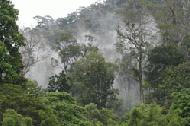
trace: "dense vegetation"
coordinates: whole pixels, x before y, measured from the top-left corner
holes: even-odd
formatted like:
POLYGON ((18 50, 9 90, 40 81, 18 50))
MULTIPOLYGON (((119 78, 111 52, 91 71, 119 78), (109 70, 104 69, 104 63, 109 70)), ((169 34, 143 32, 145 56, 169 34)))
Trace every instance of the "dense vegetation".
MULTIPOLYGON (((24 37, 20 33, 16 23, 18 12, 9 0, 0 0, 0 126, 190 126, 190 70, 189 55, 190 43, 189 16, 190 6, 188 1, 184 0, 169 0, 165 1, 157 0, 137 0, 133 1, 129 0, 108 0, 103 4, 92 5, 91 10, 98 9, 105 11, 109 11, 117 8, 116 13, 121 16, 125 25, 119 25, 116 31, 118 37, 116 47, 122 58, 122 61, 131 60, 131 62, 122 62, 121 64, 116 64, 106 61, 104 57, 97 47, 90 44, 79 44, 76 39, 74 33, 70 31, 75 29, 75 20, 87 20, 89 15, 84 13, 92 13, 88 7, 81 10, 80 18, 74 13, 66 18, 58 20, 59 22, 69 24, 62 28, 68 30, 60 31, 56 37, 50 37, 56 34, 49 34, 50 39, 55 39, 56 43, 52 43, 52 48, 57 49, 64 65, 63 71, 58 75, 51 77, 47 89, 42 89, 34 82, 25 78, 24 75, 26 64, 22 64, 22 57, 18 49, 25 46, 24 37), (113 87, 115 76, 122 63, 124 69, 132 75, 139 83, 140 103, 127 111, 121 112, 121 106, 118 94, 118 90, 113 87), (153 15, 160 31, 161 42, 155 46, 152 39, 146 39, 151 36, 146 32, 147 14, 153 15), (68 27, 73 26, 73 29, 68 27)), ((47 29, 48 24, 44 18, 33 30, 40 29, 47 29)), ((97 25, 95 21, 88 20, 86 25, 96 32, 97 25)), ((39 19, 43 19, 43 17, 35 17, 39 19)), ((87 36, 92 40, 93 36, 87 36)))

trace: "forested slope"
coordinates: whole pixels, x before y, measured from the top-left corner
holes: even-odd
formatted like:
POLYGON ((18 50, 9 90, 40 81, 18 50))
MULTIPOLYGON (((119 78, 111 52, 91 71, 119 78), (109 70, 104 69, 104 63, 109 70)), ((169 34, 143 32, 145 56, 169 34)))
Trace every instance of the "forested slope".
POLYGON ((166 1, 148 0, 108 0, 103 3, 97 3, 73 13, 64 18, 55 20, 48 16, 43 17, 39 16, 34 17, 38 20, 38 25, 34 28, 29 28, 19 31, 16 21, 18 18, 18 9, 17 11, 9 0, 0 0, 0 107, 0 125, 5 126, 190 126, 190 81, 189 44, 190 40, 189 33, 189 16, 190 4, 188 0, 170 0, 166 1), (46 86, 40 87, 40 83, 26 78, 32 73, 38 73, 38 79, 42 79, 41 83, 46 81, 46 86), (117 86, 120 84, 124 86, 117 86))

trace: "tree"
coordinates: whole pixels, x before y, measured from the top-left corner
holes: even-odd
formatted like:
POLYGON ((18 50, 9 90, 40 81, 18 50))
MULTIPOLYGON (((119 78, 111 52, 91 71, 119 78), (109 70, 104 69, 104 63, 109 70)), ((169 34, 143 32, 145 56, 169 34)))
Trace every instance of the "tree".
POLYGON ((35 83, 28 81, 24 86, 12 84, 3 84, 0 89, 0 116, 2 116, 2 112, 3 113, 8 109, 13 109, 20 114, 24 115, 22 116, 27 116, 32 118, 33 124, 36 125, 40 123, 39 110, 44 110, 45 108, 41 100, 42 92, 37 86, 37 84, 33 84, 35 83))
POLYGON ((115 114, 114 116, 114 113, 110 110, 105 108, 101 109, 99 109, 98 110, 97 105, 91 103, 91 104, 86 105, 85 108, 87 112, 87 116, 89 120, 90 119, 93 123, 93 124, 97 124, 93 126, 97 126, 100 122, 101 125, 99 126, 115 126, 117 125, 117 121, 116 121, 117 119, 115 114))
POLYGON ((1 43, 0 44, 0 72, 1 72, 0 76, 0 80, 1 84, 3 82, 13 82, 14 80, 18 80, 20 76, 19 76, 17 72, 12 69, 12 65, 10 60, 11 56, 10 56, 8 51, 6 47, 5 48, 5 44, 1 43))
POLYGON ((60 126, 60 122, 58 120, 58 115, 57 117, 55 113, 54 115, 53 109, 49 108, 50 109, 47 109, 44 111, 41 110, 39 113, 40 113, 41 121, 41 125, 39 126, 54 126, 57 125, 55 126, 60 126))
POLYGON ((131 111, 128 116, 126 122, 121 126, 184 126, 184 123, 182 118, 176 114, 175 113, 171 113, 163 114, 162 112, 163 110, 164 109, 159 106, 154 104, 143 104, 136 107, 132 110, 131 111))
POLYGON ((190 88, 190 80, 189 75, 190 73, 189 62, 185 62, 185 63, 180 64, 177 66, 171 66, 163 71, 163 74, 161 76, 162 79, 161 80, 156 86, 157 87, 153 87, 152 94, 149 95, 152 95, 152 99, 153 101, 165 106, 167 108, 169 108, 172 102, 172 98, 171 97, 173 92, 179 92, 183 90, 183 89, 190 88))
POLYGON ((54 24, 54 19, 49 15, 44 16, 44 17, 38 15, 33 18, 37 21, 38 26, 37 24, 36 28, 40 28, 46 30, 47 30, 51 27, 50 26, 54 24))
POLYGON ((190 70, 190 66, 189 68, 190 63, 188 62, 180 64, 178 66, 172 67, 167 69, 164 74, 164 78, 162 83, 164 88, 169 89, 169 92, 180 91, 185 88, 190 88, 190 76, 189 78, 190 70))
POLYGON ((163 45, 156 47, 149 52, 148 57, 147 74, 147 80, 150 82, 148 83, 157 84, 159 83, 161 79, 161 75, 165 69, 171 66, 176 66, 180 64, 181 63, 185 62, 185 58, 182 52, 175 46, 166 46, 163 45))
POLYGON ((85 108, 78 105, 77 104, 75 100, 67 93, 63 92, 50 92, 52 93, 47 93, 45 97, 44 98, 44 102, 47 106, 50 109, 46 111, 40 111, 43 125, 41 126, 46 126, 47 123, 48 125, 49 126, 55 126, 55 122, 58 126, 58 124, 61 126, 92 126, 91 120, 87 120, 89 119, 87 118, 85 108))
POLYGON ((4 50, 0 55, 8 55, 5 57, 9 57, 8 61, 7 59, 4 60, 2 56, 1 59, 1 65, 5 67, 3 68, 2 66, 0 69, 0 83, 4 82, 17 83, 21 82, 21 78, 23 80, 21 73, 23 67, 22 62, 21 55, 19 52, 19 47, 23 46, 24 45, 23 41, 23 37, 19 32, 17 24, 16 26, 16 21, 18 17, 18 11, 17 11, 9 0, 1 0, 0 3, 1 6, 0 10, 1 14, 0 19, 0 45, 2 49, 0 50, 4 50), (8 73, 6 70, 7 67, 11 68, 11 72, 9 71, 8 73), (7 79, 3 79, 4 77, 7 79), (5 77, 7 76, 9 76, 10 77, 5 77))
POLYGON ((56 46, 56 50, 60 51, 59 52, 59 56, 61 57, 61 61, 64 67, 65 68, 63 68, 66 74, 68 67, 71 67, 72 64, 76 62, 79 58, 84 57, 86 53, 90 50, 97 50, 97 48, 92 46, 93 45, 86 45, 78 43, 76 39, 75 38, 72 34, 65 32, 67 33, 63 33, 59 36, 57 41, 58 41, 56 46))
POLYGON ((189 36, 189 24, 190 26, 189 20, 190 14, 189 16, 190 9, 190 5, 189 0, 166 0, 162 1, 162 0, 157 1, 153 0, 146 1, 147 4, 146 4, 152 14, 155 18, 159 28, 160 28, 162 40, 164 43, 162 44, 172 44, 181 45, 183 42, 185 37, 189 36))
POLYGON ((71 42, 67 45, 65 45, 65 47, 61 49, 60 53, 59 54, 61 58, 62 62, 64 65, 64 70, 66 71, 68 67, 74 63, 80 56, 81 58, 83 51, 82 53, 81 47, 78 43, 74 42, 73 43, 71 42))
POLYGON ((183 41, 183 42, 179 48, 180 50, 184 55, 186 60, 189 60, 190 58, 190 35, 189 35, 185 37, 183 41))
POLYGON ((183 89, 179 92, 174 92, 172 95, 172 104, 170 109, 171 111, 175 111, 177 113, 183 118, 185 119, 184 122, 185 122, 185 126, 189 126, 190 122, 190 90, 188 87, 187 89, 183 89))
POLYGON ((107 107, 111 99, 113 99, 114 101, 115 96, 115 92, 113 88, 114 72, 114 65, 110 63, 107 63, 101 54, 96 51, 92 51, 92 52, 87 53, 87 55, 75 63, 71 68, 68 74, 71 79, 72 86, 71 91, 72 95, 78 98, 81 103, 83 104, 87 104, 92 103, 97 104, 97 108, 107 107))
POLYGON ((117 28, 118 42, 117 40, 116 46, 117 50, 125 57, 126 56, 131 57, 131 62, 130 66, 134 73, 134 76, 138 78, 137 79, 139 83, 139 92, 140 100, 142 101, 144 100, 143 85, 144 63, 146 56, 146 52, 149 46, 150 46, 151 36, 154 36, 152 35, 151 35, 149 29, 147 28, 148 24, 152 22, 151 18, 148 14, 146 9, 140 1, 128 1, 128 6, 121 10, 120 14, 123 19, 123 24, 117 28))
POLYGON ((69 83, 69 79, 63 70, 59 75, 57 75, 50 77, 50 80, 48 84, 48 91, 52 92, 53 90, 53 92, 57 91, 62 92, 68 92, 69 94, 71 87, 71 85, 69 83))
POLYGON ((32 119, 29 117, 23 117, 22 115, 18 114, 17 114, 15 110, 9 109, 10 110, 6 110, 6 111, 3 115, 3 121, 2 126, 32 126, 32 119))
POLYGON ((144 35, 145 35, 140 27, 138 29, 135 24, 127 24, 126 29, 128 29, 124 32, 120 32, 123 30, 119 29, 118 29, 117 33, 118 33, 120 41, 118 42, 120 42, 119 46, 120 44, 125 51, 127 51, 124 49, 128 47, 126 46, 132 46, 128 48, 130 48, 128 53, 129 53, 134 56, 134 57, 137 62, 137 67, 132 68, 136 71, 136 75, 138 79, 139 83, 139 87, 140 97, 141 101, 143 101, 143 63, 145 50, 144 50, 147 46, 147 42, 144 37, 144 35))
POLYGON ((37 62, 38 62, 38 58, 36 58, 34 53, 38 51, 40 49, 36 47, 39 47, 40 41, 39 32, 38 34, 36 29, 26 28, 22 31, 22 33, 25 38, 24 43, 25 41, 25 46, 21 48, 20 49, 21 55, 22 53, 23 67, 24 65, 23 72, 24 74, 28 73, 30 69, 32 66, 33 65, 37 62))
POLYGON ((148 54, 148 58, 147 62, 145 76, 146 74, 146 80, 148 83, 147 87, 148 91, 151 91, 148 93, 148 97, 146 99, 149 101, 154 101, 158 103, 163 104, 163 100, 164 102, 163 98, 162 100, 164 93, 160 90, 161 86, 162 85, 160 85, 165 77, 163 74, 164 74, 166 69, 173 66, 176 66, 184 62, 185 62, 185 58, 182 52, 175 46, 166 46, 162 45, 160 46, 153 48, 155 49, 150 50, 148 54))
POLYGON ((59 41, 56 48, 59 52, 59 56, 61 57, 61 61, 64 67, 63 66, 63 70, 59 75, 51 76, 48 85, 48 90, 51 91, 67 92, 71 92, 70 91, 72 84, 69 83, 70 79, 67 74, 68 71, 76 61, 85 56, 88 52, 93 50, 96 51, 97 49, 98 48, 91 45, 92 44, 85 45, 77 43, 77 40, 71 35, 73 34, 67 33, 63 33, 58 40, 59 41))

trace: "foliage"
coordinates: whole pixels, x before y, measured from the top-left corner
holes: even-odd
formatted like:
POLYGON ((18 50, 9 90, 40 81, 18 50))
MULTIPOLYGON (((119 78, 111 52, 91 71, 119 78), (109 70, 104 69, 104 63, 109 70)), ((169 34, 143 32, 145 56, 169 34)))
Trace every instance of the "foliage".
POLYGON ((173 68, 169 68, 164 75, 165 75, 165 77, 163 83, 167 85, 167 87, 171 89, 171 90, 175 90, 178 91, 184 88, 189 88, 190 86, 189 80, 190 80, 189 76, 190 72, 190 66, 189 68, 190 63, 189 62, 185 62, 187 63, 180 64, 177 66, 173 68))
MULTIPOLYGON (((70 65, 75 62, 77 58, 82 56, 83 55, 83 51, 81 45, 80 47, 80 43, 79 45, 76 40, 65 40, 62 42, 62 46, 59 46, 59 48, 61 47, 59 55, 60 55, 62 63, 64 63, 65 67, 65 71, 67 69, 68 65, 70 65)), ((67 39, 69 38, 64 38, 67 39)))
POLYGON ((29 117, 23 117, 22 115, 18 114, 17 114, 15 110, 9 109, 8 111, 7 109, 3 115, 3 121, 2 126, 32 126, 32 119, 29 117))
POLYGON ((0 35, 0 55, 4 57, 1 57, 0 78, 0 83, 4 82, 13 83, 15 84, 24 79, 20 74, 21 74, 22 66, 22 61, 21 56, 19 52, 19 47, 20 47, 24 44, 22 35, 19 32, 18 27, 16 24, 16 23, 18 12, 9 0, 1 0, 0 3, 1 6, 0 11, 0 35))
POLYGON ((117 119, 116 117, 111 110, 103 108, 104 109, 98 110, 97 105, 91 103, 91 104, 85 106, 85 108, 87 111, 87 115, 88 119, 90 119, 93 123, 94 124, 98 124, 102 126, 113 126, 117 125, 117 119))
MULTIPOLYGON (((28 92, 31 92, 36 93, 36 90, 33 92, 34 91, 28 90, 27 92, 29 93, 24 92, 19 86, 16 86, 10 87, 10 84, 3 86, 4 92, 1 92, 0 99, 0 103, 1 109, 0 111, 4 113, 4 110, 9 109, 14 109, 16 110, 23 115, 30 116, 32 119, 35 126, 39 124, 42 126, 56 126, 54 125, 60 126, 64 125, 65 126, 71 126, 69 125, 78 126, 91 126, 92 124, 91 119, 87 119, 87 113, 86 109, 78 105, 77 104, 76 102, 69 94, 65 93, 59 93, 53 92, 55 93, 49 93, 41 95, 36 95, 28 92), (7 94, 4 93, 9 92, 7 94), (12 94, 10 91, 11 90, 12 94)), ((9 124, 14 126, 13 122, 9 122, 12 124, 9 124)))
POLYGON ((33 82, 29 82, 23 87, 18 85, 8 84, 2 84, 1 88, 0 89, 0 114, 5 112, 5 110, 9 109, 13 109, 23 115, 31 117, 33 120, 33 124, 37 124, 40 122, 39 113, 38 111, 44 109, 44 105, 42 103, 40 98, 41 94, 40 89, 36 86, 38 85, 33 84, 33 82))
POLYGON ((10 59, 11 57, 8 53, 8 51, 4 44, 1 42, 0 43, 0 72, 1 70, 0 78, 0 82, 7 82, 8 80, 12 82, 14 80, 18 80, 19 76, 20 77, 17 72, 12 69, 12 67, 10 59))
POLYGON ((190 74, 189 67, 189 62, 184 63, 177 65, 179 66, 170 67, 165 70, 161 76, 162 78, 161 82, 159 83, 158 84, 156 88, 153 87, 152 89, 155 89, 153 93, 150 95, 153 99, 152 100, 163 105, 167 105, 165 106, 169 107, 172 101, 171 100, 171 95, 173 92, 180 91, 184 89, 189 88, 190 83, 189 85, 190 80, 189 75, 190 74))
POLYGON ((54 91, 64 92, 68 92, 69 94, 71 87, 71 85, 69 85, 68 78, 64 71, 63 71, 58 75, 57 75, 50 77, 49 83, 48 86, 48 91, 52 92, 52 91, 56 92, 54 91))
POLYGON ((186 60, 189 60, 190 56, 190 35, 189 35, 185 37, 182 44, 179 48, 180 50, 184 55, 186 60))
MULTIPOLYGON (((61 126, 89 126, 93 124, 89 121, 88 120, 86 116, 86 112, 84 108, 77 105, 73 98, 69 95, 69 94, 61 92, 63 93, 48 93, 46 97, 46 102, 45 102, 51 109, 53 113, 49 115, 55 115, 57 120, 61 126)), ((46 116, 46 111, 44 114, 45 118, 46 116)), ((55 125, 50 125, 53 126, 55 125)), ((54 120, 55 122, 55 119, 54 120)))
POLYGON ((185 59, 183 55, 177 47, 173 46, 160 46, 156 47, 150 51, 148 57, 147 74, 146 76, 149 83, 153 84, 154 87, 156 87, 156 84, 160 83, 161 79, 162 80, 161 76, 166 68, 170 67, 171 66, 177 66, 179 64, 184 62, 185 60, 185 59))
MULTIPOLYGON (((41 114, 44 119, 50 118, 47 116, 50 115, 50 117, 55 116, 51 119, 54 119, 50 122, 52 122, 56 120, 58 121, 58 124, 56 125, 65 126, 109 126, 113 126, 117 124, 117 119, 116 117, 111 110, 105 109, 103 109, 99 110, 95 104, 91 104, 87 105, 84 107, 77 105, 76 101, 68 94, 64 92, 50 92, 52 93, 47 93, 44 100, 45 103, 48 107, 49 108, 48 112, 43 111, 41 114), (47 113, 52 113, 50 114, 47 113)), ((53 125, 52 125, 50 126, 55 126, 53 125)))
POLYGON ((120 126, 182 126, 184 125, 183 120, 183 119, 176 114, 174 113, 163 114, 162 112, 163 110, 160 106, 153 104, 143 104, 134 108, 129 114, 125 123, 124 123, 120 126))
POLYGON ((46 109, 45 111, 41 110, 39 112, 41 122, 41 126, 54 126, 57 125, 55 126, 60 126, 60 123, 59 123, 56 115, 54 114, 52 109, 50 108, 46 109))
MULTIPOLYGON (((172 76, 166 74, 169 68, 173 67, 171 66, 176 66, 180 64, 181 63, 185 62, 185 58, 182 52, 175 46, 166 46, 163 45, 156 47, 149 52, 148 57, 148 62, 146 68, 146 81, 148 82, 147 89, 150 91, 147 97, 147 102, 149 102, 153 101, 160 104, 164 104, 165 100, 165 98, 166 92, 165 94, 166 85, 168 85, 168 83, 164 83, 163 85, 163 81, 165 81, 165 79, 168 79, 172 76)), ((169 89, 174 88, 172 87, 168 89, 171 90, 169 89)))
POLYGON ((159 0, 144 0, 146 4, 147 7, 150 11, 154 17, 157 23, 160 30, 161 35, 163 44, 167 45, 170 44, 176 44, 181 45, 183 42, 185 37, 189 36, 189 24, 190 26, 188 19, 189 21, 190 14, 189 16, 190 9, 188 1, 184 0, 169 0, 165 1, 159 0))
POLYGON ((172 101, 171 111, 174 111, 178 113, 181 117, 185 119, 185 121, 186 125, 184 126, 189 126, 190 122, 190 89, 188 88, 186 89, 184 89, 179 92, 174 92, 172 95, 173 100, 172 101))
POLYGON ((131 63, 129 66, 133 72, 133 77, 135 77, 139 84, 139 96, 142 103, 144 100, 143 84, 144 80, 143 78, 144 70, 144 65, 146 58, 146 53, 150 46, 150 45, 155 42, 151 39, 153 36, 152 32, 151 34, 151 29, 146 28, 148 24, 152 22, 152 21, 147 18, 147 11, 145 7, 143 6, 142 1, 138 0, 134 2, 129 0, 127 5, 125 6, 127 7, 123 7, 119 13, 120 14, 122 19, 123 19, 122 25, 119 26, 117 30, 117 36, 116 49, 121 53, 124 58, 127 54, 127 56, 130 57, 131 63))
POLYGON ((66 73, 68 68, 69 67, 79 59, 79 58, 84 57, 89 50, 97 50, 97 48, 92 46, 93 45, 88 44, 88 45, 78 43, 74 36, 70 33, 67 32, 63 33, 57 38, 56 47, 57 45, 56 49, 58 50, 59 54, 59 55, 61 58, 61 62, 63 63, 64 67, 65 68, 63 68, 66 73))
POLYGON ((71 92, 73 96, 77 97, 79 101, 83 104, 96 103, 98 108, 104 107, 108 107, 110 101, 115 99, 115 90, 113 89, 114 71, 114 65, 110 63, 107 63, 101 54, 96 51, 91 51, 93 52, 89 52, 86 56, 82 58, 73 65, 69 71, 69 76, 71 79, 72 87, 71 92))
MULTIPOLYGON (((49 93, 41 89, 33 82, 25 79, 22 74, 23 67, 22 62, 22 58, 18 49, 24 45, 22 36, 19 32, 18 27, 16 23, 18 12, 9 0, 0 0, 0 99, 0 125, 5 126, 99 126, 189 126, 190 122, 190 76, 190 63, 185 61, 189 55, 189 4, 184 0, 170 0, 164 1, 146 0, 145 3, 152 3, 153 7, 157 6, 154 10, 147 4, 146 9, 142 1, 108 0, 101 4, 91 5, 90 7, 81 9, 80 12, 75 12, 63 19, 55 20, 49 16, 42 17, 38 15, 34 18, 38 20, 38 26, 32 30, 38 34, 40 30, 44 32, 44 36, 56 43, 51 45, 58 50, 64 65, 63 72, 50 78, 48 89, 49 93), (120 40, 117 44, 118 49, 123 55, 123 59, 131 60, 131 65, 125 64, 120 68, 126 67, 123 72, 129 73, 128 67, 133 67, 134 72, 140 83, 140 94, 142 95, 144 68, 144 64, 147 58, 146 54, 147 50, 150 45, 147 41, 151 37, 146 32, 147 14, 147 8, 152 13, 161 32, 163 44, 151 50, 148 56, 148 62, 146 78, 148 83, 146 92, 151 98, 150 103, 156 102, 164 106, 163 107, 153 104, 143 104, 133 108, 128 114, 124 120, 120 121, 110 108, 114 108, 113 107, 117 98, 117 90, 113 88, 113 83, 115 76, 115 65, 106 61, 97 48, 90 45, 83 45, 78 43, 73 34, 76 34, 76 28, 77 24, 85 23, 85 27, 90 28, 90 32, 98 32, 100 35, 102 31, 97 30, 101 25, 96 18, 98 16, 106 16, 104 10, 113 12, 118 7, 123 7, 122 3, 128 3, 124 15, 120 18, 124 18, 124 27, 119 27, 117 33, 120 40), (60 26, 62 22, 62 28, 54 28, 54 33, 50 30, 55 26, 60 26), (81 104, 86 106, 78 105, 77 100, 81 104), (65 33, 65 29, 69 31, 65 33)), ((91 40, 93 41, 93 37, 87 36, 91 40)))

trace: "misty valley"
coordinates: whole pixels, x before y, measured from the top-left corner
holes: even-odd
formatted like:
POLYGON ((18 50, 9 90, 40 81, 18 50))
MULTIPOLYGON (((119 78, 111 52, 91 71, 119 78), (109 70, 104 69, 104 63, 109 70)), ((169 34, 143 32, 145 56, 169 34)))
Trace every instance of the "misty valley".
POLYGON ((50 15, 42 16, 37 14, 34 18, 36 25, 33 27, 19 27, 18 22, 18 17, 20 12, 10 0, 0 0, 0 126, 190 126, 190 21, 190 0, 105 0, 97 2, 86 7, 81 7, 65 16, 55 19, 50 15))

